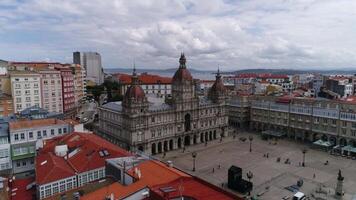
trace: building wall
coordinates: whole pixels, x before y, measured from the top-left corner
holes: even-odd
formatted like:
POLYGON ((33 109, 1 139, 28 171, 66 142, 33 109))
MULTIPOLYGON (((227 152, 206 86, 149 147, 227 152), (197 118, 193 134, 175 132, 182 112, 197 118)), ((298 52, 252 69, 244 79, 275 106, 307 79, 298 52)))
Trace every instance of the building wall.
POLYGON ((182 148, 189 145, 207 142, 227 135, 227 127, 228 121, 225 104, 208 104, 203 106, 197 107, 191 106, 181 111, 174 110, 154 111, 147 113, 143 116, 129 118, 122 113, 100 107, 99 112, 100 133, 107 139, 112 142, 119 145, 124 148, 134 150, 140 150, 150 154, 158 153, 175 149, 182 148), (188 113, 191 118, 191 128, 188 132, 185 126, 185 117, 188 113))
POLYGON ((284 104, 275 103, 275 99, 266 99, 260 98, 251 102, 251 129, 259 131, 268 130, 282 131, 287 133, 288 137, 298 140, 315 142, 314 141, 322 138, 329 141, 334 144, 341 144, 342 146, 351 145, 356 145, 356 114, 352 111, 356 109, 356 105, 333 101, 300 99, 294 100, 290 103, 284 104))
POLYGON ((11 154, 11 150, 10 145, 8 141, 8 137, 0 137, 0 173, 4 171, 12 168, 11 154))
POLYGON ((40 71, 41 78, 42 100, 42 107, 50 112, 54 112, 63 113, 63 109, 62 90, 62 82, 61 75, 59 71, 51 70, 48 70, 44 71, 40 71))
POLYGON ((36 105, 40 107, 42 104, 41 105, 41 100, 40 75, 36 73, 32 73, 28 72, 29 73, 22 73, 18 74, 14 73, 11 74, 11 82, 13 101, 14 109, 14 113, 18 113, 19 112, 26 108, 36 105))
POLYGON ((101 167, 93 170, 88 171, 78 174, 77 178, 78 180, 78 187, 80 187, 90 182, 104 178, 105 178, 106 174, 105 171, 105 167, 101 167))
POLYGON ((0 118, 12 115, 13 113, 14 115, 13 106, 13 100, 11 96, 5 94, 1 94, 0 92, 0 118))
POLYGON ((77 176, 72 176, 67 178, 58 180, 57 181, 37 186, 37 196, 39 199, 43 199, 49 197, 58 193, 64 192, 70 190, 74 188, 77 188, 77 176))
POLYGON ((72 70, 68 67, 63 67, 65 68, 59 68, 58 70, 60 71, 62 80, 62 89, 63 109, 63 114, 64 112, 66 118, 74 116, 75 114, 76 105, 75 100, 75 96, 74 75, 72 74, 72 70))
MULTIPOLYGON (((172 89, 171 84, 142 84, 141 87, 144 90, 145 94, 155 94, 159 96, 157 97, 164 97, 167 95, 171 95, 172 91, 172 89)), ((130 87, 130 85, 124 84, 121 86, 120 92, 121 90, 121 95, 125 95, 126 90, 130 87)))
POLYGON ((1 75, 0 73, 0 87, 1 93, 4 93, 10 95, 12 94, 11 89, 11 85, 10 76, 8 75, 1 75))

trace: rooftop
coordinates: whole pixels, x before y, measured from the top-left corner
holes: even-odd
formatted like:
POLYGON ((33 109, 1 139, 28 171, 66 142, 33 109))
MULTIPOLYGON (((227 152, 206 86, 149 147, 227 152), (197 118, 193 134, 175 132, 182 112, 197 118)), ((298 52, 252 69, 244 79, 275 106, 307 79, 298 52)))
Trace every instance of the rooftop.
POLYGON ((102 199, 108 195, 112 193, 115 199, 119 199, 123 198, 140 190, 144 188, 149 188, 159 195, 160 195, 159 190, 164 187, 169 187, 176 188, 177 190, 174 196, 178 196, 178 189, 180 187, 186 188, 183 192, 183 194, 192 197, 196 199, 205 199, 203 200, 217 199, 221 200, 228 199, 236 199, 236 197, 206 182, 191 176, 175 168, 170 167, 163 163, 155 160, 146 160, 137 165, 136 167, 129 170, 127 173, 136 178, 136 182, 129 185, 125 186, 117 182, 93 192, 83 196, 81 199, 87 200, 102 199), (136 177, 134 170, 136 168, 140 170, 141 174, 140 178, 136 177))
POLYGON ((28 119, 16 121, 10 122, 9 125, 10 131, 14 131, 14 130, 31 128, 38 127, 47 126, 64 124, 68 124, 68 123, 62 120, 50 118, 51 119, 42 119, 28 120, 28 119))
POLYGON ((123 157, 131 155, 130 153, 103 139, 91 133, 85 133, 76 132, 51 139, 44 141, 44 147, 39 152, 39 154, 36 158, 36 173, 37 183, 42 184, 67 177, 71 176, 72 174, 79 173, 99 168, 105 166, 105 160, 110 158, 123 157), (67 145, 67 150, 66 155, 62 157, 55 155, 55 147, 59 145, 67 145), (60 170, 54 170, 52 165, 58 165, 60 170))
MULTIPOLYGON (((140 83, 143 84, 171 84, 172 80, 171 78, 167 77, 162 77, 162 76, 145 73, 143 73, 138 76, 138 78, 140 83)), ((127 74, 118 73, 113 75, 120 83, 125 84, 131 84, 131 80, 132 76, 127 74)))

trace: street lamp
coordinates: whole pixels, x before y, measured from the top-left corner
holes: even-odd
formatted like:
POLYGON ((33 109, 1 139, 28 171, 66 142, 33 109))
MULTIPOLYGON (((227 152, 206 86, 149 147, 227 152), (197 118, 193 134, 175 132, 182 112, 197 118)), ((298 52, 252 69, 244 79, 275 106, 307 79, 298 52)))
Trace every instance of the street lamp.
POLYGON ((192 170, 194 173, 195 169, 195 165, 197 153, 196 152, 192 152, 193 164, 193 170, 192 170))
POLYGON ((305 154, 307 153, 307 149, 305 148, 302 149, 303 157, 302 166, 305 167, 305 154))
MULTIPOLYGON (((248 171, 247 174, 246 174, 249 181, 250 183, 251 181, 251 180, 253 177, 253 173, 250 171, 248 171)), ((250 192, 252 191, 249 191, 248 195, 250 196, 250 192)))
POLYGON ((252 152, 252 146, 253 136, 249 136, 250 146, 250 147, 249 151, 252 152))

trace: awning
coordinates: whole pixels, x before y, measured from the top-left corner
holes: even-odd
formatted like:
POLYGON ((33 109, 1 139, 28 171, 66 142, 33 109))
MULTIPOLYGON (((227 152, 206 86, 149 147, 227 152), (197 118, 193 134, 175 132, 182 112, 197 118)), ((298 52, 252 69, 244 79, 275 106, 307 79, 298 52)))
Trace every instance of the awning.
POLYGON ((316 145, 324 147, 331 147, 332 145, 330 142, 326 141, 324 141, 320 139, 320 140, 315 141, 313 144, 316 145))
POLYGON ((343 146, 342 150, 345 151, 356 153, 356 148, 352 146, 348 145, 344 147, 343 146))
POLYGON ((287 134, 280 132, 273 131, 267 130, 266 131, 262 131, 262 135, 268 135, 276 137, 281 137, 287 134))

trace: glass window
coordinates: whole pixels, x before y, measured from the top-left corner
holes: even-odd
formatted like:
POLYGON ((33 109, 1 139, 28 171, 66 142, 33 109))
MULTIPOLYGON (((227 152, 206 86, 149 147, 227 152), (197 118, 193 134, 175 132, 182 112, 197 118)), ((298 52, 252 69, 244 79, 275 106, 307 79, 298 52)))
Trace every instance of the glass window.
POLYGON ((63 128, 63 133, 67 133, 67 128, 63 128))
POLYGON ((54 129, 51 129, 51 135, 54 135, 54 129))
POLYGON ((18 134, 15 134, 14 137, 15 141, 18 141, 19 139, 19 138, 18 134))
POLYGON ((21 140, 24 140, 25 138, 25 134, 23 133, 21 133, 21 140))
POLYGON ((37 131, 37 136, 38 138, 42 138, 41 131, 37 131))
POLYGON ((46 130, 43 130, 43 137, 47 137, 47 133, 46 130))
POLYGON ((33 138, 33 132, 29 132, 29 138, 33 138))

